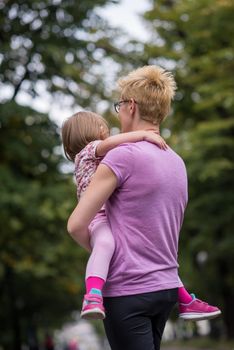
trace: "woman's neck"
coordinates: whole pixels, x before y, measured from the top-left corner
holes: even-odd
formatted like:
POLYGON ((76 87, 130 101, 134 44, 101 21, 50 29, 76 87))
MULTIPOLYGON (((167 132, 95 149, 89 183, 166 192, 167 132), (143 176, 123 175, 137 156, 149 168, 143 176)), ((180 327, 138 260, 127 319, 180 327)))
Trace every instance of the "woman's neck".
POLYGON ((149 130, 157 132, 159 135, 160 131, 159 125, 156 125, 147 121, 141 120, 140 120, 134 128, 134 131, 139 130, 145 130, 145 131, 149 130))

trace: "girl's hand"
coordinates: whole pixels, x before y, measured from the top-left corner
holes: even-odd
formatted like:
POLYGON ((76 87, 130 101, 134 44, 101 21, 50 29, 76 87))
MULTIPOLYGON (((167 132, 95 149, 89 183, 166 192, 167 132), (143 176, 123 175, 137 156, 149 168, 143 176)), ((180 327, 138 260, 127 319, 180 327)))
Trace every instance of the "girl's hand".
POLYGON ((160 135, 153 131, 145 131, 145 133, 144 140, 158 145, 161 149, 165 150, 167 149, 167 145, 165 141, 160 135))

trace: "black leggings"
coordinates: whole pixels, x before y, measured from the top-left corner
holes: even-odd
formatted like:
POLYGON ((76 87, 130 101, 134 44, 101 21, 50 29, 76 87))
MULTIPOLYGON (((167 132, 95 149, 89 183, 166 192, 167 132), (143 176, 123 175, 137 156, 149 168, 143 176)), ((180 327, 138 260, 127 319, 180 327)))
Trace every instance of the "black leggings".
POLYGON ((112 350, 159 350, 162 336, 165 324, 174 305, 177 301, 178 295, 178 288, 129 296, 115 297, 104 297, 104 304, 106 311, 106 318, 104 321, 105 330, 112 350))

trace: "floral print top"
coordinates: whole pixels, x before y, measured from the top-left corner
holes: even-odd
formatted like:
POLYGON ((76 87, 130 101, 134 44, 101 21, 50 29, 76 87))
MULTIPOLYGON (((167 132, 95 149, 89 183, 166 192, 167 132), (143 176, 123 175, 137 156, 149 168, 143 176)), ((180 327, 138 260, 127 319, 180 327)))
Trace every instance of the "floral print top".
POLYGON ((99 164, 102 159, 102 157, 97 157, 96 155, 96 151, 97 145, 102 141, 98 140, 97 141, 93 141, 88 144, 84 149, 76 155, 75 160, 75 169, 74 174, 76 179, 77 187, 77 195, 79 199, 81 195, 87 188, 90 182, 92 177, 96 170, 99 164))

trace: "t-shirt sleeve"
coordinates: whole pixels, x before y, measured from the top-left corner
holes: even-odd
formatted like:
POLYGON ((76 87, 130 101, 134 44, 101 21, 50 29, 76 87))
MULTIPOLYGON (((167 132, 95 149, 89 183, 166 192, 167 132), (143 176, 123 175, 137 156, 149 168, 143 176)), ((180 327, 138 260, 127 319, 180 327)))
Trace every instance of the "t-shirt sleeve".
POLYGON ((82 161, 83 162, 89 160, 100 160, 103 158, 96 155, 96 150, 97 146, 101 141, 102 140, 97 140, 89 143, 81 152, 76 155, 75 160, 75 165, 77 169, 82 161))
POLYGON ((100 140, 95 140, 97 141, 93 141, 88 144, 85 148, 86 156, 87 159, 93 159, 91 160, 101 159, 101 157, 99 157, 96 155, 96 151, 97 145, 102 141, 100 140))
POLYGON ((113 171, 116 176, 118 180, 118 185, 121 186, 129 177, 132 173, 133 165, 133 153, 132 149, 131 144, 121 144, 121 145, 108 152, 101 162, 101 164, 105 164, 107 166, 113 171))

